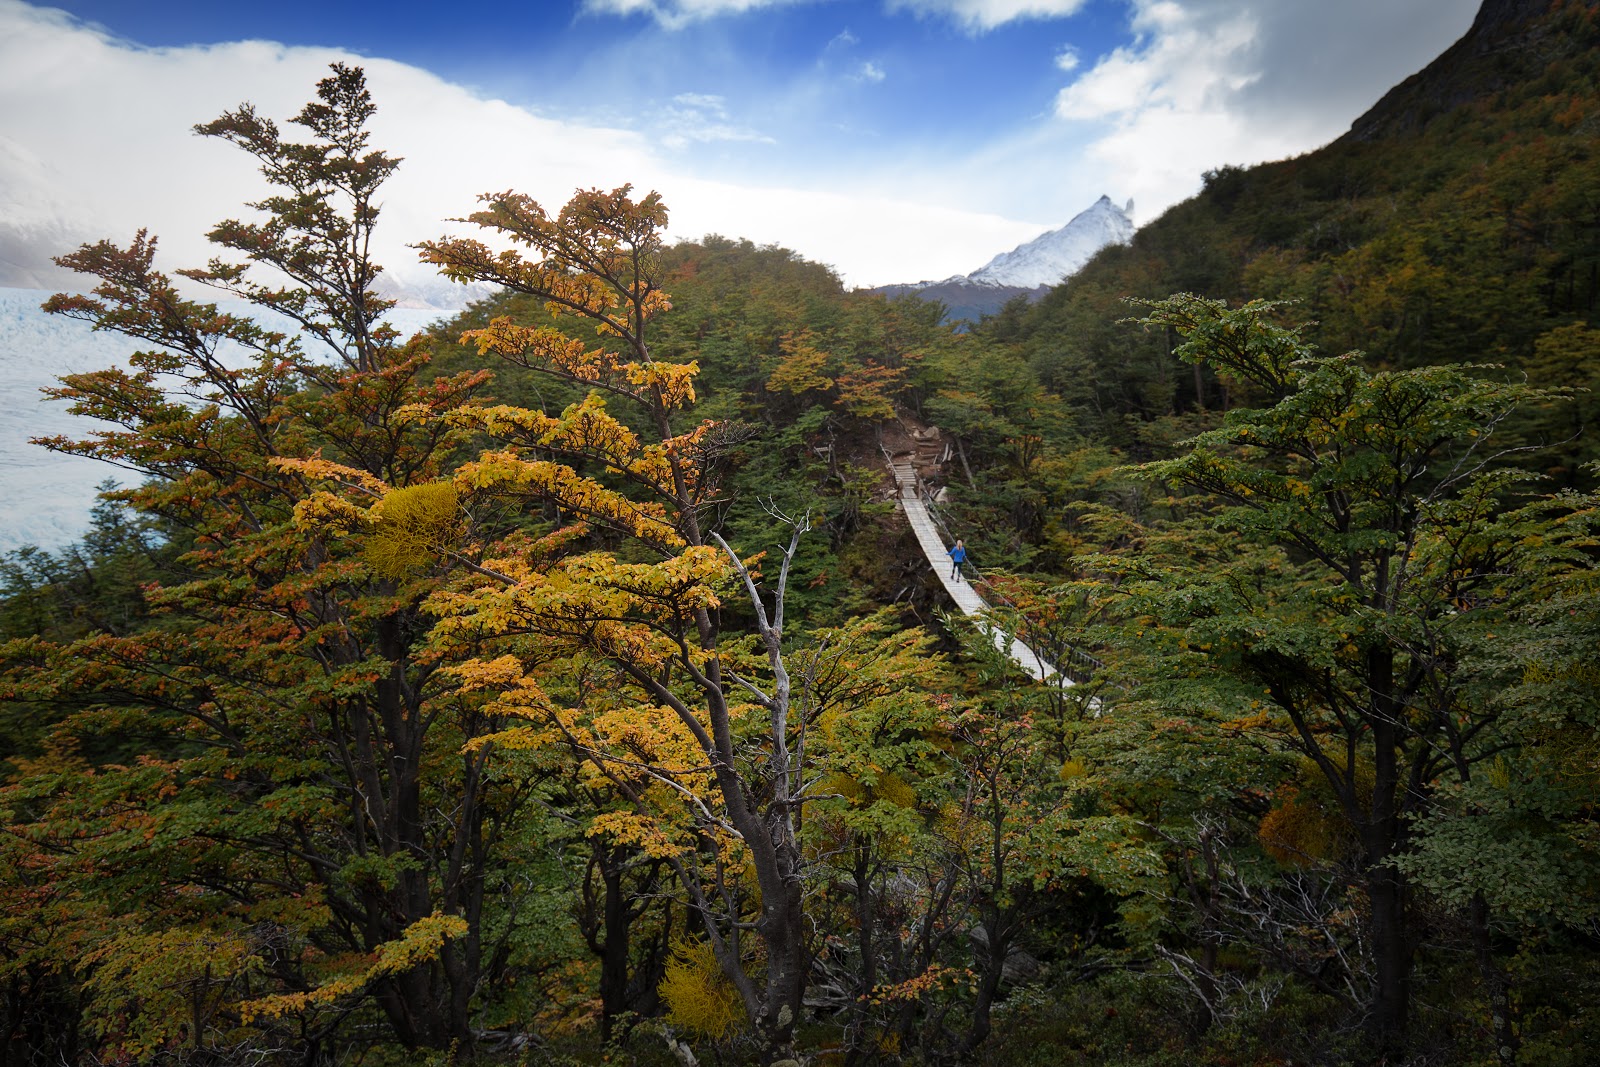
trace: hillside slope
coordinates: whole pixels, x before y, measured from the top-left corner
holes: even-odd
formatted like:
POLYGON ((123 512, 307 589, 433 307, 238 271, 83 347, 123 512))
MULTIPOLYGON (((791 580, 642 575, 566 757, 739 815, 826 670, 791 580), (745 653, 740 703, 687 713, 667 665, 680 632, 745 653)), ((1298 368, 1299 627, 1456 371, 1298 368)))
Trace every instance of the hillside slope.
MULTIPOLYGON (((1600 299, 1600 65, 1600 5, 1549 0, 1488 0, 1468 34, 1425 69, 1389 93, 1335 143, 1293 160, 1208 173, 1203 192, 1143 227, 1126 248, 1111 248, 1025 314, 991 326, 991 335, 1017 345, 1044 378, 1115 442, 1143 447, 1151 420, 1226 406, 1238 399, 1226 386, 1172 360, 1168 340, 1116 325, 1130 313, 1124 299, 1190 291, 1232 300, 1286 298, 1300 302, 1293 315, 1318 321, 1313 338, 1328 350, 1362 350, 1375 365, 1408 366, 1458 361, 1492 361, 1550 380, 1583 386, 1596 376, 1595 360, 1580 358, 1600 299)), ((1543 428, 1548 438, 1565 438, 1589 419, 1580 409, 1543 428)), ((1569 478, 1579 457, 1571 448, 1555 468, 1569 478)))

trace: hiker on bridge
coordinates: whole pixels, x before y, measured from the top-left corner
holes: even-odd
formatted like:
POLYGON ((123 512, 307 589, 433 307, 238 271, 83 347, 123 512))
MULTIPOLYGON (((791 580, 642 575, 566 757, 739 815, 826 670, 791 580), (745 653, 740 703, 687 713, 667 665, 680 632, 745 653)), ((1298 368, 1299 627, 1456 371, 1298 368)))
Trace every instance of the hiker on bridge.
POLYGON ((953 565, 951 578, 958 581, 962 580, 962 568, 967 558, 967 552, 963 540, 958 538, 953 547, 948 550, 953 565))

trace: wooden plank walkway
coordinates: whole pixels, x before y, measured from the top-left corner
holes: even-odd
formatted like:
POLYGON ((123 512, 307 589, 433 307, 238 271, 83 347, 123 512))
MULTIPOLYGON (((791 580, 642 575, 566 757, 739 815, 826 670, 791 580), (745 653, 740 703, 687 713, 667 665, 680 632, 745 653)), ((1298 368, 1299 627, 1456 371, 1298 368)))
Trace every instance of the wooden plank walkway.
MULTIPOLYGON (((906 516, 930 565, 957 606, 968 616, 986 616, 990 606, 968 581, 952 577, 953 566, 936 524, 920 495, 915 470, 909 461, 897 458, 890 462, 896 481, 900 508, 906 516)), ((1075 683, 1026 644, 984 620, 979 620, 998 650, 1009 657, 1033 679, 1065 687, 1075 683)))

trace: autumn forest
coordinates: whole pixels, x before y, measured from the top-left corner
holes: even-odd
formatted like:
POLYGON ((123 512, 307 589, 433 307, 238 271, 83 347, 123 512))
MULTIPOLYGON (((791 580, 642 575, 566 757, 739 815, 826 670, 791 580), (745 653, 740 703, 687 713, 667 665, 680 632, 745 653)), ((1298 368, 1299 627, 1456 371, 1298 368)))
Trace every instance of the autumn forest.
POLYGON ((563 206, 501 191, 460 206, 476 237, 442 237, 416 250, 446 278, 494 288, 452 321, 408 339, 387 326, 369 240, 396 160, 368 138, 375 103, 360 69, 335 65, 299 114, 279 122, 245 104, 196 129, 250 156, 272 191, 211 231, 215 260, 167 271, 154 234, 62 252, 89 295, 57 295, 48 310, 140 341, 131 366, 65 376, 55 394, 105 427, 44 443, 137 475, 104 498, 81 544, 0 557, 0 1058, 10 1064, 1090 1065, 1585 1064, 1600 1033, 1600 506, 1593 421, 1600 375, 1600 24, 1593 4, 1558 3, 1494 56, 1463 52, 1399 88, 1344 140, 1297 160, 1208 174, 1205 188, 1043 298, 953 326, 938 303, 846 290, 828 267, 734 238, 668 242, 669 205, 647 189, 580 190, 563 206), (979 622, 956 613, 898 510, 886 458, 913 434, 940 442, 929 477, 951 535, 964 538, 992 612, 979 622), (989 626, 1020 636, 1072 677, 1037 683, 994 649, 989 626), (268 319, 221 311, 210 299, 248 302, 268 319))

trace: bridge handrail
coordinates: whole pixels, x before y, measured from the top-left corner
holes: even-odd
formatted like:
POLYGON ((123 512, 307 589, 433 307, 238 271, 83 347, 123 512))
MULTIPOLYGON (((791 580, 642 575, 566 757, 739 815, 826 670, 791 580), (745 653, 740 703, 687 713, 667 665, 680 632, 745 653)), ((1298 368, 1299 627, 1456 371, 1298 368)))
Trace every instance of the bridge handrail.
MULTIPOLYGON (((922 502, 929 516, 951 543, 956 539, 944 521, 934 496, 925 482, 917 472, 914 464, 907 460, 904 465, 908 469, 918 497, 922 502)), ((987 590, 991 599, 996 599, 1025 619, 1026 615, 1009 597, 978 570, 975 564, 968 563, 974 575, 973 586, 981 585, 987 590)), ((1091 670, 1106 671, 1104 662, 1075 646, 1071 644, 1064 646, 1070 660, 1091 670)), ((898 488, 899 484, 899 473, 894 455, 880 442, 879 446, 898 488)))

